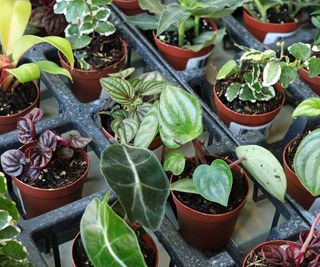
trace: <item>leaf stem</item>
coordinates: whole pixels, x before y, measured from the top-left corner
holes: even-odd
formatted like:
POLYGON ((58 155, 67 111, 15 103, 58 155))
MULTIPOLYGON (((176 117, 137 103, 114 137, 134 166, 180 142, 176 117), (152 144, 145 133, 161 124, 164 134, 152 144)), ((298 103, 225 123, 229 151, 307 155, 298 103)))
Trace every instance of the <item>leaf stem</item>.
POLYGON ((198 161, 199 159, 202 164, 207 164, 207 162, 205 158, 205 156, 202 145, 199 139, 197 138, 192 141, 195 151, 195 154, 198 161))
POLYGON ((195 24, 195 36, 198 37, 200 33, 200 16, 195 16, 194 20, 195 24))
POLYGON ((179 47, 183 47, 183 46, 185 43, 185 21, 181 23, 180 24, 178 30, 179 38, 178 36, 179 40, 179 47))
POLYGON ((229 164, 229 167, 232 168, 235 166, 239 165, 242 161, 246 160, 246 158, 245 157, 241 157, 241 158, 229 164))

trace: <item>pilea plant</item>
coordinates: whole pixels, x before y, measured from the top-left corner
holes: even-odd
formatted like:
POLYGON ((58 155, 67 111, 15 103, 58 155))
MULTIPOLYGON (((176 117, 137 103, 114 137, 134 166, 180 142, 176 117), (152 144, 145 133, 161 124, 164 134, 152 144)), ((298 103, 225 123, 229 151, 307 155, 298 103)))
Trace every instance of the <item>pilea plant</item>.
POLYGON ((305 7, 309 7, 313 5, 319 5, 320 3, 318 1, 314 0, 297 0, 293 1, 289 0, 251 0, 250 3, 244 4, 245 7, 248 12, 254 17, 265 22, 269 22, 269 10, 274 9, 281 13, 281 8, 285 7, 288 14, 291 20, 295 20, 300 11, 305 7))
POLYGON ((16 223, 19 219, 19 215, 18 211, 14 202, 5 197, 6 189, 6 179, 3 173, 0 172, 0 230, 0 260, 1 266, 7 266, 30 267, 34 266, 27 260, 27 253, 26 249, 20 242, 15 239, 16 237, 21 231, 16 225, 16 223))
POLYGON ((176 3, 167 5, 163 5, 160 0, 149 1, 145 0, 139 0, 139 6, 143 9, 155 15, 143 14, 130 17, 128 21, 144 30, 156 30, 156 34, 160 40, 166 42, 165 36, 161 34, 165 32, 178 32, 178 46, 182 48, 187 48, 196 52, 217 42, 224 34, 224 30, 207 30, 202 32, 200 31, 202 18, 211 19, 217 19, 232 13, 237 8, 247 1, 240 1, 230 0, 222 1, 216 0, 212 1, 200 0, 196 1, 184 0, 180 0, 176 3), (194 38, 191 43, 185 41, 186 31, 190 29, 194 31, 194 38))
POLYGON ((294 58, 292 61, 289 56, 285 55, 284 46, 283 42, 276 44, 282 48, 279 57, 276 52, 272 50, 260 51, 238 45, 236 45, 244 51, 238 63, 233 60, 228 61, 220 70, 217 76, 217 80, 222 80, 230 78, 235 78, 237 81, 230 84, 225 95, 228 101, 231 102, 237 98, 243 101, 249 101, 253 103, 257 101, 268 101, 274 97, 275 97, 275 90, 272 86, 279 82, 285 88, 296 79, 298 69, 305 67, 309 72, 311 77, 314 77, 320 74, 320 59, 312 55, 312 48, 310 44, 298 43, 291 45, 288 49, 290 56, 294 58))
POLYGON ((35 108, 25 116, 19 119, 17 126, 18 137, 20 142, 25 146, 24 152, 18 149, 12 149, 7 151, 1 155, 1 164, 5 173, 11 176, 19 176, 23 174, 29 181, 34 182, 40 177, 43 170, 49 167, 52 162, 55 158, 61 158, 65 160, 68 160, 72 158, 74 154, 74 149, 83 148, 91 141, 91 138, 86 138, 75 135, 71 135, 66 139, 56 134, 55 132, 48 130, 41 134, 39 138, 37 139, 35 127, 35 123, 41 119, 43 114, 39 108, 35 108))
POLYGON ((0 71, 1 69, 0 86, 0 90, 10 91, 14 90, 20 83, 24 83, 39 79, 41 70, 54 74, 61 74, 71 78, 70 73, 52 62, 48 61, 39 61, 32 63, 28 63, 18 66, 19 61, 26 51, 35 45, 44 42, 52 45, 62 52, 69 62, 72 67, 74 63, 74 60, 71 47, 69 42, 63 38, 59 37, 41 37, 30 35, 23 35, 31 13, 31 4, 29 0, 24 0, 20 1, 14 0, 0 0, 1 7, 0 18, 1 29, 0 29, 2 48, 3 53, 0 57, 0 71))
POLYGON ((158 102, 160 95, 167 85, 171 85, 157 72, 146 73, 134 78, 127 78, 136 70, 133 68, 129 68, 118 73, 110 74, 109 77, 100 79, 102 87, 108 94, 113 101, 107 101, 105 106, 100 114, 111 115, 113 119, 111 126, 112 130, 121 141, 123 143, 129 144, 130 142, 134 140, 134 146, 143 147, 148 147, 154 138, 158 133, 158 125, 157 112, 159 103, 158 102))
MULTIPOLYGON (((74 54, 78 61, 82 69, 87 70, 93 67, 87 62, 88 54, 84 48, 90 44, 97 35, 104 36, 109 36, 115 33, 116 29, 112 23, 107 20, 112 12, 105 6, 111 4, 112 0, 57 0, 54 8, 55 14, 64 14, 68 24, 65 30, 65 36, 71 43, 72 47, 74 50, 74 54)), ((99 50, 103 50, 104 43, 101 43, 102 48, 99 50)))

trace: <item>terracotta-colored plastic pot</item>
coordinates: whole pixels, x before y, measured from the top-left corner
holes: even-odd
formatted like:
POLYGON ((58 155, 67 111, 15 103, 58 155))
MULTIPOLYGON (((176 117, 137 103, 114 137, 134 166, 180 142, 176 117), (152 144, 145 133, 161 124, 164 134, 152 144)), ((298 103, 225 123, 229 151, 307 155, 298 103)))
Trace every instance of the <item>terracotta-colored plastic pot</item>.
POLYGON ((113 3, 121 9, 126 15, 130 16, 132 15, 136 15, 143 12, 139 5, 139 1, 137 0, 113 0, 113 3))
POLYGON ((316 199, 318 197, 315 197, 309 192, 305 189, 292 169, 289 166, 286 159, 286 155, 288 150, 290 146, 295 140, 294 138, 292 141, 288 143, 283 152, 283 164, 284 170, 286 174, 287 180, 287 190, 291 197, 292 196, 304 209, 308 210, 316 199))
POLYGON ((246 267, 247 266, 247 262, 251 254, 255 253, 261 250, 262 247, 266 245, 277 245, 275 246, 289 245, 294 244, 294 242, 285 240, 273 240, 275 241, 270 241, 260 244, 253 249, 250 253, 248 253, 244 260, 242 267, 246 267))
MULTIPOLYGON (((155 253, 155 262, 154 267, 158 267, 159 265, 159 253, 156 245, 154 241, 150 235, 146 233, 142 236, 143 240, 146 244, 149 249, 155 253)), ((76 262, 74 259, 74 253, 75 243, 78 238, 80 238, 80 231, 76 236, 72 243, 71 252, 72 265, 73 267, 77 267, 76 262)), ((134 229, 136 228, 133 224, 132 228, 134 229)), ((107 267, 107 262, 106 265, 107 267)))
POLYGON ((228 126, 229 126, 231 122, 234 122, 241 125, 250 127, 261 126, 267 124, 273 120, 280 111, 285 101, 285 95, 284 91, 281 86, 277 84, 274 86, 275 90, 281 94, 283 99, 281 103, 277 108, 272 111, 266 113, 253 115, 249 114, 244 114, 238 113, 232 110, 225 106, 218 96, 216 92, 216 82, 214 85, 214 101, 217 108, 220 119, 228 126))
MULTIPOLYGON (((238 207, 233 210, 223 214, 206 214, 192 209, 181 202, 175 195, 174 191, 170 191, 174 202, 176 206, 179 225, 181 233, 186 242, 200 250, 216 250, 222 247, 227 243, 231 236, 240 213, 245 204, 249 191, 249 180, 247 175, 241 167, 235 166, 233 169, 243 174, 247 187, 247 192, 246 196, 239 205, 238 207)), ((171 176, 170 183, 173 183, 173 176, 171 176)))
POLYGON ((102 70, 83 70, 75 68, 72 71, 69 64, 65 62, 63 58, 59 52, 59 56, 61 65, 71 73, 73 79, 73 83, 71 87, 73 93, 77 98, 80 102, 85 103, 98 99, 101 93, 101 85, 99 79, 108 76, 108 74, 118 72, 124 65, 126 60, 127 52, 127 46, 122 38, 119 37, 122 43, 122 49, 124 52, 124 54, 120 61, 112 65, 107 67, 102 70))
POLYGON ((306 69, 302 68, 299 71, 300 76, 303 81, 308 84, 313 91, 320 96, 320 76, 312 77, 309 76, 309 72, 306 69))
POLYGON ((22 117, 29 113, 32 109, 38 106, 39 106, 40 91, 38 86, 37 82, 34 82, 34 83, 36 90, 36 98, 33 103, 31 103, 28 107, 21 111, 15 114, 7 116, 0 116, 0 134, 2 134, 16 129, 18 119, 22 117))
MULTIPOLYGON (((153 150, 156 149, 162 145, 162 141, 161 140, 160 135, 157 135, 151 143, 148 148, 149 150, 153 150)), ((111 140, 115 141, 119 141, 111 134, 103 127, 102 126, 102 130, 106 137, 111 140)))
MULTIPOLYGON (((190 59, 202 57, 209 54, 212 50, 214 48, 214 44, 209 46, 204 48, 197 52, 193 52, 192 50, 188 49, 186 49, 171 45, 168 44, 159 40, 156 35, 153 31, 154 40, 157 47, 160 52, 172 67, 173 67, 177 70, 181 71, 186 69, 188 62, 190 59)), ((214 30, 218 30, 218 26, 214 22, 210 20, 211 21, 208 20, 214 30)))
POLYGON ((69 185, 60 188, 50 189, 44 189, 31 186, 21 181, 15 177, 13 177, 13 181, 19 190, 20 191, 24 207, 26 211, 26 215, 27 219, 29 219, 50 211, 58 208, 81 198, 83 186, 88 174, 90 163, 88 156, 82 148, 79 152, 80 152, 87 163, 87 168, 83 175, 69 185))
POLYGON ((267 23, 259 20, 253 17, 244 9, 243 11, 243 15, 244 25, 249 32, 257 38, 260 42, 264 42, 266 37, 268 33, 289 33, 293 32, 300 26, 302 19, 302 15, 300 16, 299 17, 297 21, 288 23, 267 23))

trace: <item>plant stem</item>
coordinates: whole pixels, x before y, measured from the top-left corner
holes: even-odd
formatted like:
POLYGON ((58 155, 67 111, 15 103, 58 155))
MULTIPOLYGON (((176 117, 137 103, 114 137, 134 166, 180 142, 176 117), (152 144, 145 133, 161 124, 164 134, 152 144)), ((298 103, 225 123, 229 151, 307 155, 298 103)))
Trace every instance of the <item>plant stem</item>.
POLYGON ((254 5, 255 5, 259 12, 261 16, 261 20, 265 22, 267 22, 267 11, 264 7, 262 3, 261 4, 260 0, 253 0, 254 5))
POLYGON ((246 158, 245 157, 241 157, 241 158, 229 164, 229 167, 232 168, 235 166, 239 165, 242 161, 246 160, 246 158))
POLYGON ((198 37, 200 33, 200 16, 195 16, 194 20, 195 24, 195 36, 198 37))
POLYGON ((197 138, 192 141, 195 151, 195 153, 197 160, 199 159, 202 164, 207 164, 207 162, 205 158, 205 156, 202 145, 198 138, 197 138))
POLYGON ((183 22, 179 25, 178 31, 179 37, 178 36, 179 40, 179 47, 183 47, 183 46, 185 43, 185 21, 183 22))

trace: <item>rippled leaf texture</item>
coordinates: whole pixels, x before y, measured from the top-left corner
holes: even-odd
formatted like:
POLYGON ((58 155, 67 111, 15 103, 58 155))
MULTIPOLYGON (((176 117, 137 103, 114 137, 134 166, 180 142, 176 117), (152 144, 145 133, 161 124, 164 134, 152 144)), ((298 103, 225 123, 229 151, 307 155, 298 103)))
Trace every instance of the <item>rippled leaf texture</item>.
POLYGON ((1 157, 1 164, 4 172, 11 176, 17 176, 21 175, 25 162, 26 164, 26 159, 23 153, 19 150, 13 149, 14 150, 9 150, 2 154, 1 157))
POLYGON ((68 138, 68 140, 69 140, 72 147, 77 148, 83 148, 89 144, 92 140, 92 138, 86 138, 78 135, 70 134, 68 138))
POLYGON ((36 133, 35 126, 31 119, 30 119, 26 117, 23 117, 18 120, 17 127, 18 138, 21 144, 27 144, 33 141, 36 137, 36 133))

